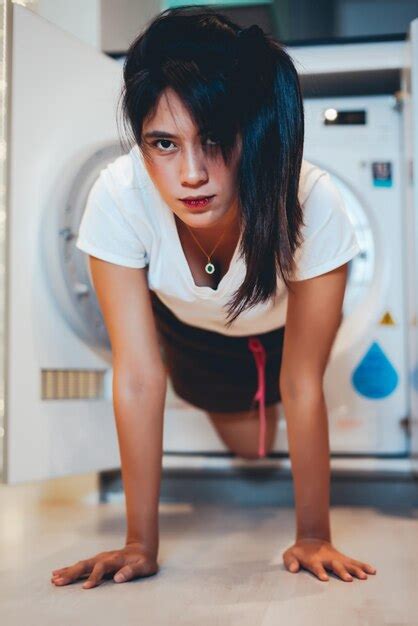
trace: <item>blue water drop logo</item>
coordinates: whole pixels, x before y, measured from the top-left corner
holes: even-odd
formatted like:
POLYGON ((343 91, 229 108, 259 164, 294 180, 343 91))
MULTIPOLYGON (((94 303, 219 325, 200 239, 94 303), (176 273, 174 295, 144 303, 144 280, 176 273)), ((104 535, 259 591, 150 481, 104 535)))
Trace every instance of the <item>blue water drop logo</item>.
POLYGON ((368 398, 377 399, 386 397, 392 393, 398 385, 399 377, 395 369, 377 342, 373 342, 368 350, 353 373, 351 381, 353 386, 358 393, 368 398))

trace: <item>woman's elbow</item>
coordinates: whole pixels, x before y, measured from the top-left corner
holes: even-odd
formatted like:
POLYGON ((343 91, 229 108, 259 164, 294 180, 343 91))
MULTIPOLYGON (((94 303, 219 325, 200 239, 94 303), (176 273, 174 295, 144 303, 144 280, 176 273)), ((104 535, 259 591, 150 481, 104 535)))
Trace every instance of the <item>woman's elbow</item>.
POLYGON ((302 372, 295 375, 281 374, 279 380, 279 389, 282 400, 288 398, 292 400, 300 399, 305 401, 310 400, 314 401, 323 395, 323 377, 318 375, 308 374, 303 374, 302 372))

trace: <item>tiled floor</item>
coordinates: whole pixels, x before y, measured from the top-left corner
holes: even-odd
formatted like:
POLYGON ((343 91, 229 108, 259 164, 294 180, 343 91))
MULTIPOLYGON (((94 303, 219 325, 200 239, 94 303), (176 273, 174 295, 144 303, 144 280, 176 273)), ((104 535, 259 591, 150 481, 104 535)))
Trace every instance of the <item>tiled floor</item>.
MULTIPOLYGON (((396 485, 388 482, 383 507, 376 503, 376 489, 371 488, 369 505, 332 505, 333 541, 340 550, 355 558, 369 562, 377 568, 377 574, 366 579, 344 582, 331 573, 329 582, 322 582, 305 569, 293 575, 284 568, 280 553, 294 541, 294 509, 287 504, 271 505, 256 503, 249 506, 220 497, 218 503, 213 496, 208 500, 191 497, 209 487, 195 478, 193 483, 183 483, 183 501, 177 496, 172 502, 164 495, 160 507, 160 570, 158 575, 121 584, 107 580, 94 589, 81 589, 82 581, 63 587, 56 587, 50 582, 51 570, 68 565, 101 551, 123 546, 125 525, 123 500, 100 504, 73 491, 71 497, 59 500, 60 488, 38 495, 34 485, 12 487, 0 484, 0 623, 5 626, 41 625, 67 626, 92 624, 96 626, 169 625, 229 626, 286 625, 414 626, 418 624, 418 510, 415 500, 401 499, 396 485)), ((62 481, 67 491, 78 477, 62 481)), ((241 489, 240 481, 235 480, 235 493, 241 489)), ((94 476, 86 479, 94 489, 94 476)), ((256 481, 250 489, 258 490, 256 481)), ((164 493, 170 489, 166 481, 164 493)))

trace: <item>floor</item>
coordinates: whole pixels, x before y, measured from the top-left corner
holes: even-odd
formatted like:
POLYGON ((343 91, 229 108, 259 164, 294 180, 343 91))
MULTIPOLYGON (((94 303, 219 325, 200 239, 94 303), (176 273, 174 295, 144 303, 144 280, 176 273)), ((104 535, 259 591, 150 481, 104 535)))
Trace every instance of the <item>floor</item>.
MULTIPOLYGON (((151 625, 248 626, 292 625, 413 626, 418 625, 418 509, 415 484, 403 485, 389 481, 375 486, 363 483, 363 496, 358 481, 332 486, 332 524, 334 545, 352 557, 367 561, 377 568, 377 575, 347 583, 331 574, 329 582, 322 582, 305 569, 293 575, 284 568, 280 554, 294 541, 294 511, 290 498, 279 496, 278 500, 246 500, 246 493, 256 493, 260 478, 237 477, 228 485, 228 478, 200 480, 196 475, 180 483, 176 475, 164 477, 160 509, 160 570, 158 575, 121 584, 107 580, 94 589, 81 589, 82 581, 63 587, 55 587, 50 581, 50 571, 101 551, 123 546, 125 528, 123 494, 115 492, 108 503, 99 501, 97 476, 89 476, 48 481, 50 490, 40 492, 40 485, 0 486, 0 623, 9 626, 32 624, 69 626, 91 624, 127 626, 141 624, 151 625), (355 492, 359 497, 348 503, 355 492)), ((291 494, 291 483, 270 478, 272 494, 291 494)))

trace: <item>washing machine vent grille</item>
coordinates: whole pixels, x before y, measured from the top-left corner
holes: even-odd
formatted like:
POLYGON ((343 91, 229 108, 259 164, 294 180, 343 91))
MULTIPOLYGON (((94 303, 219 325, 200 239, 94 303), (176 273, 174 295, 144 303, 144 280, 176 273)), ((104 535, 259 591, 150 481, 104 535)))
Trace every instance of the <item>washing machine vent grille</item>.
POLYGON ((61 399, 59 400, 72 399, 92 399, 103 398, 104 380, 105 370, 88 370, 84 369, 80 370, 70 369, 43 369, 41 372, 41 398, 45 400, 61 399))

